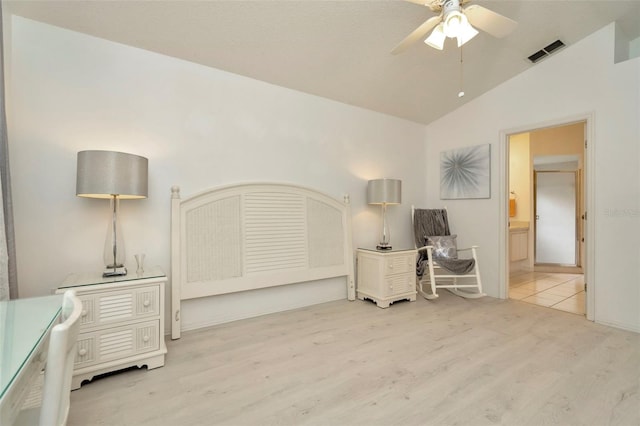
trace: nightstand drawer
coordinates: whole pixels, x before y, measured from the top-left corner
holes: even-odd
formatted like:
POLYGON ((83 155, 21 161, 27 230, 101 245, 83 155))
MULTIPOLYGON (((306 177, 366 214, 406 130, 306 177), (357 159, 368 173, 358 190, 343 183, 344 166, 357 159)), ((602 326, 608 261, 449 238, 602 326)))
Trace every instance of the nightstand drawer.
POLYGON ((416 278, 414 273, 406 273, 401 275, 396 275, 385 279, 386 288, 385 289, 387 296, 391 296, 405 293, 409 292, 414 291, 415 287, 416 278))
POLYGON ((115 291, 80 294, 79 296, 82 301, 83 309, 81 316, 81 330, 85 330, 100 326, 104 324, 111 324, 124 321, 158 315, 160 311, 159 302, 159 285, 115 291))
POLYGON ((126 357, 159 349, 159 319, 126 326, 111 328, 94 332, 80 334, 78 340, 75 364, 76 369, 95 364, 126 357))
POLYGON ((403 273, 412 272, 416 269, 415 260, 415 255, 398 255, 385 258, 385 275, 389 275, 403 273))

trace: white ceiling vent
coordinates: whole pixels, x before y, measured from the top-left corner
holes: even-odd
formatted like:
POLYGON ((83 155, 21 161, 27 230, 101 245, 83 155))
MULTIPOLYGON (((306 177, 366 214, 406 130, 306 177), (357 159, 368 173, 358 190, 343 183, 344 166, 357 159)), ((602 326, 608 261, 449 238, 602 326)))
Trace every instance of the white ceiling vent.
POLYGON ((547 57, 552 53, 557 51, 566 45, 560 40, 556 40, 542 49, 529 56, 528 58, 533 64, 547 57))

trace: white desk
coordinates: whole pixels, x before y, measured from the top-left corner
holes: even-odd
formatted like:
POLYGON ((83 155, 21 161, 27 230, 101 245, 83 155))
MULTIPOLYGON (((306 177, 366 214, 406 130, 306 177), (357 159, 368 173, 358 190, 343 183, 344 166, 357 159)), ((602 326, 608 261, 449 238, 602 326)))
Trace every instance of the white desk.
POLYGON ((11 425, 30 390, 31 385, 44 366, 49 341, 48 336, 51 329, 58 321, 62 304, 62 295, 20 299, 0 302, 0 425, 11 425))

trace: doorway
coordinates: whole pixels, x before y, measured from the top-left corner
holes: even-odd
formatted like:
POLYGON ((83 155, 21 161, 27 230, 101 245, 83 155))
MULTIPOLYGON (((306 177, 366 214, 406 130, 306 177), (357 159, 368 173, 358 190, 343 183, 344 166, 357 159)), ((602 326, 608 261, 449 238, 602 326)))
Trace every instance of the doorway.
POLYGON ((576 267, 580 266, 579 262, 578 225, 578 190, 579 186, 578 177, 578 170, 570 171, 548 170, 550 171, 534 170, 534 202, 535 222, 534 231, 535 237, 534 266, 549 265, 576 267))
POLYGON ((509 210, 507 246, 507 297, 581 315, 587 314, 586 304, 585 281, 582 267, 584 263, 584 226, 580 218, 585 210, 584 199, 586 120, 566 124, 540 128, 507 135, 508 170, 506 187, 509 193, 509 210))

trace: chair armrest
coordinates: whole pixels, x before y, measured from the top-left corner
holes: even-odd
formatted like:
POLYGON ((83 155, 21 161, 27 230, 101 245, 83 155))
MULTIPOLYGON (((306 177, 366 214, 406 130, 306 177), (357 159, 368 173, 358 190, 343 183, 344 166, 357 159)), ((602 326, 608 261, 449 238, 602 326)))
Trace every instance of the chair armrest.
POLYGON ((426 251, 427 258, 429 262, 431 262, 433 258, 433 246, 431 245, 426 245, 428 246, 424 246, 417 249, 418 252, 422 251, 426 251))
POLYGON ((472 246, 468 248, 458 248, 457 251, 468 251, 470 250, 479 248, 479 246, 474 246, 476 245, 472 246))

